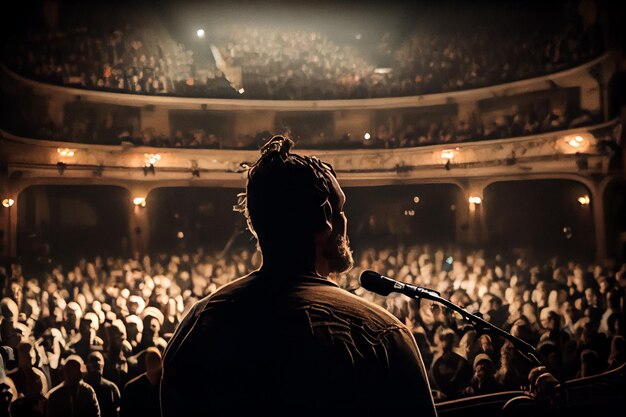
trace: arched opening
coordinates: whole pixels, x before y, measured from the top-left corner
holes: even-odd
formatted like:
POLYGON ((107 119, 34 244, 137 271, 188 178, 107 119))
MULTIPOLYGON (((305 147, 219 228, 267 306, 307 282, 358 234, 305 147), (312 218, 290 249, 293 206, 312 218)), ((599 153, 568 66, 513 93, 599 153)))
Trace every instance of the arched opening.
POLYGON ((416 184, 412 185, 401 185, 349 188, 344 190, 347 198, 345 210, 348 218, 348 232, 354 248, 393 246, 399 244, 411 245, 427 243, 441 245, 455 244, 456 212, 456 202, 461 191, 457 186, 450 184, 416 184))
POLYGON ((20 193, 17 204, 17 252, 24 265, 34 264, 44 269, 46 260, 50 258, 61 261, 74 261, 81 257, 91 257, 105 253, 112 255, 125 255, 129 253, 129 213, 127 209, 130 198, 129 192, 124 188, 112 186, 74 185, 35 185, 27 188, 20 193))
POLYGON ((595 240, 592 207, 593 201, 581 204, 577 199, 591 196, 589 190, 580 183, 568 180, 527 180, 521 181, 497 182, 487 187, 484 192, 484 202, 490 247, 499 251, 523 250, 537 257, 563 256, 569 259, 593 260, 595 252, 595 240))
POLYGON ((228 243, 231 238, 236 240, 250 238, 248 233, 244 238, 245 224, 242 214, 233 211, 233 206, 237 201, 237 194, 244 191, 242 189, 222 188, 206 188, 194 187, 190 188, 174 187, 154 189, 147 198, 147 212, 150 225, 150 234, 149 251, 154 252, 161 252, 185 250, 193 250, 199 247, 215 250, 220 250, 228 243))

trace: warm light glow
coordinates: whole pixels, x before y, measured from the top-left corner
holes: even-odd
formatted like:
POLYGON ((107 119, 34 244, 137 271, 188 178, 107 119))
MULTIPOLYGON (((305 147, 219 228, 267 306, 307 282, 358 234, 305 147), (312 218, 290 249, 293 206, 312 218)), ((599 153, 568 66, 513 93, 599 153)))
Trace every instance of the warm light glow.
POLYGON ((370 133, 367 133, 367 131, 364 135, 364 139, 367 140, 369 140, 371 137, 370 133))
POLYGON ((469 199, 469 203, 472 204, 480 204, 482 203, 482 199, 480 197, 476 196, 470 196, 469 199))
POLYGON ((184 237, 184 233, 181 231, 180 230, 177 234, 177 238, 179 239, 183 239, 184 237))
POLYGON ((584 141, 584 138, 582 136, 576 135, 578 136, 575 136, 574 140, 580 143, 584 141))
POLYGON ((133 203, 137 206, 145 207, 146 206, 146 202, 145 197, 137 197, 133 199, 133 203))
POLYGON ((572 139, 568 141, 568 144, 573 147, 580 147, 580 143, 582 142, 575 140, 577 139, 572 139))
POLYGON ((577 201, 582 205, 589 205, 590 203, 590 197, 586 195, 584 196, 582 196, 578 197, 577 201))
POLYGON ((452 160, 454 157, 456 152, 455 151, 455 150, 450 149, 446 149, 441 152, 441 158, 443 159, 452 160))
POLYGON ((198 38, 204 38, 205 36, 205 31, 202 29, 198 29, 196 33, 197 33, 198 38))
POLYGON ((157 161, 161 160, 161 155, 159 154, 150 154, 146 153, 145 155, 144 153, 144 162, 146 167, 149 167, 155 165, 157 161))
POLYGON ((60 156, 67 157, 72 157, 74 156, 76 151, 75 149, 65 148, 57 148, 57 152, 58 152, 60 156))
POLYGON ((415 211, 413 210, 405 210, 404 213, 405 216, 413 216, 415 215, 415 211))
POLYGON ((245 91, 245 90, 243 87, 238 90, 239 94, 243 94, 245 91))
POLYGON ((421 201, 420 200, 419 196, 414 196, 413 201, 416 205, 417 204, 421 201))
POLYGON ((9 198, 6 198, 2 200, 2 205, 6 208, 8 208, 14 205, 15 201, 13 199, 9 198))

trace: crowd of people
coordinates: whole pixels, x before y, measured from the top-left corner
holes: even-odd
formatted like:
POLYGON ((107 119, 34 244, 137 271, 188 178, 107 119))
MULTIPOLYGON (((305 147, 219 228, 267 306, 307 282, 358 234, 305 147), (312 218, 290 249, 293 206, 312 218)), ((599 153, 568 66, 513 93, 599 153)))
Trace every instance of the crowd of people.
MULTIPOLYGON (((354 270, 333 277, 342 288, 386 308, 411 329, 421 351, 436 401, 510 390, 534 390, 538 384, 553 385, 560 381, 594 375, 619 367, 626 362, 625 319, 626 264, 613 268, 554 259, 542 263, 522 254, 487 256, 484 251, 434 248, 426 244, 406 247, 356 249, 354 270), (419 302, 400 295, 380 296, 359 287, 359 274, 369 268, 401 281, 435 289, 445 297, 536 347, 546 367, 536 369, 506 340, 479 332, 453 312, 425 300, 419 302)), ((225 252, 199 249, 193 252, 124 258, 99 256, 70 266, 50 261, 45 268, 34 269, 28 265, 12 264, 9 270, 1 270, 2 288, 0 334, 0 383, 4 408, 10 407, 12 417, 39 415, 57 416, 80 415, 107 416, 159 415, 158 395, 162 353, 180 320, 197 300, 216 291, 219 287, 259 267, 260 252, 242 247, 225 252)))
POLYGON ((149 19, 129 22, 109 31, 87 26, 57 29, 49 32, 33 31, 12 44, 6 62, 16 72, 42 81, 91 89, 140 94, 226 98, 294 100, 299 99, 348 99, 418 95, 454 91, 499 84, 539 76, 582 64, 602 53, 602 41, 597 23, 582 25, 579 16, 553 24, 552 32, 530 30, 522 36, 490 30, 486 25, 470 33, 416 30, 400 37, 384 30, 375 41, 350 42, 323 31, 271 27, 250 23, 243 25, 217 25, 206 30, 202 54, 211 49, 211 59, 200 58, 191 42, 174 38, 149 19))

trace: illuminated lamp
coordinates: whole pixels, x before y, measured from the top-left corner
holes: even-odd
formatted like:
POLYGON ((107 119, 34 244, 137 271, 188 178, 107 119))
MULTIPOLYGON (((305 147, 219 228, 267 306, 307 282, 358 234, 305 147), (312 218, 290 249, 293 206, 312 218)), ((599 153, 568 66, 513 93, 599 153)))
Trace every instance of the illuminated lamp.
POLYGON ((57 148, 57 151, 60 156, 65 157, 72 157, 75 155, 76 151, 75 149, 65 148, 57 148))
POLYGON ((198 29, 196 33, 198 37, 199 38, 201 39, 205 37, 205 31, 202 29, 198 29))
POLYGON ((366 140, 370 140, 371 136, 370 133, 366 132, 363 137, 365 141, 366 140))
POLYGON ((153 154, 145 153, 144 156, 144 163, 145 167, 149 167, 154 166, 160 159, 161 161, 161 155, 159 154, 153 154))
POLYGON ((137 206, 145 207, 146 205, 146 201, 145 197, 137 197, 133 199, 133 203, 137 206))
POLYGON ((14 205, 15 201, 13 199, 9 198, 6 198, 2 200, 2 204, 5 208, 9 208, 14 205))
POLYGON ((585 196, 579 196, 577 200, 579 204, 584 206, 585 205, 589 205, 590 203, 590 197, 587 195, 583 195, 585 196))
POLYGON ((480 197, 476 196, 470 196, 469 199, 469 203, 472 204, 480 204, 482 203, 482 199, 480 197))
POLYGON ((420 202, 420 197, 418 196, 414 196, 413 201, 416 205, 417 204, 420 202))

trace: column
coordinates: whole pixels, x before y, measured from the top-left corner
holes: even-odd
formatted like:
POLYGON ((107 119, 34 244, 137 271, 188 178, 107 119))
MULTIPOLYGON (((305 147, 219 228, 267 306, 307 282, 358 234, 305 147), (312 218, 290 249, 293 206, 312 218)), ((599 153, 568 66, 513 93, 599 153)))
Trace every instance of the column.
POLYGON ((18 198, 17 195, 3 193, 0 196, 1 204, 0 208, 2 215, 2 227, 3 233, 1 243, 2 250, 0 252, 1 256, 11 258, 15 257, 17 254, 17 202, 18 198))
POLYGON ((129 186, 128 188, 130 195, 130 201, 127 202, 130 211, 129 220, 130 247, 133 254, 137 253, 144 254, 148 252, 149 248, 150 226, 147 208, 149 201, 148 195, 150 191, 150 187, 145 185, 129 186))

